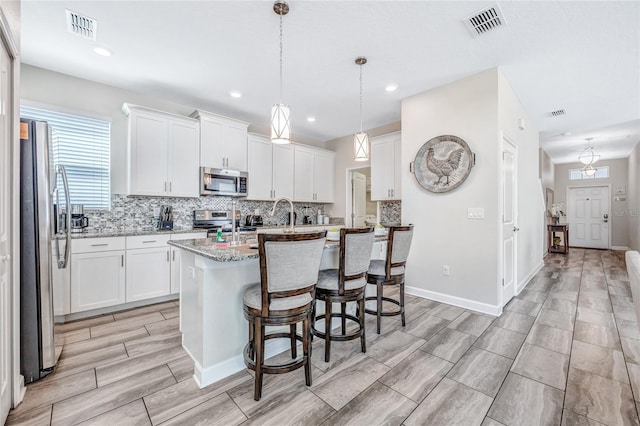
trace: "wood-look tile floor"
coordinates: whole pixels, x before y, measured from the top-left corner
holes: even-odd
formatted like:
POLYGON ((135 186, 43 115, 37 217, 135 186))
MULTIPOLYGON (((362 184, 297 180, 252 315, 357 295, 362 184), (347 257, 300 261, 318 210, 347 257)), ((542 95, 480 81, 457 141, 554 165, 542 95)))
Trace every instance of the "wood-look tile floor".
POLYGON ((8 416, 8 425, 97 425, 201 424, 212 425, 319 425, 588 425, 637 425, 640 396, 640 334, 621 252, 572 249, 568 255, 548 255, 544 267, 506 308, 502 316, 497 318, 407 295, 407 326, 402 328, 398 317, 384 317, 382 335, 375 334, 374 317, 367 316, 368 353, 361 353, 358 341, 333 343, 331 362, 323 362, 323 341, 315 339, 312 360, 313 387, 305 388, 302 369, 283 375, 265 375, 262 401, 253 401, 253 376, 245 370, 204 389, 198 389, 192 377, 194 364, 182 348, 178 326, 178 302, 169 302, 59 326, 61 351, 56 373, 29 386, 23 403, 8 416))

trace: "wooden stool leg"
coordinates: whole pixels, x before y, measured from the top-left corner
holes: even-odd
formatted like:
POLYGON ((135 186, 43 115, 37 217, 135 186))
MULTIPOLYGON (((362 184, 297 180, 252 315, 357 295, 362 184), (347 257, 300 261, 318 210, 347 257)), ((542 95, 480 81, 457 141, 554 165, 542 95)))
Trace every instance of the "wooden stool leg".
POLYGON ((346 302, 342 302, 341 305, 341 321, 342 331, 342 335, 346 335, 346 302))
POLYGON ((361 331, 361 349, 363 353, 366 353, 366 347, 365 324, 365 317, 364 306, 365 300, 364 302, 364 295, 358 302, 358 312, 359 324, 361 331))
POLYGON ((297 351, 296 330, 296 324, 291 324, 290 327, 290 332, 291 352, 291 356, 293 360, 297 357, 297 351))
POLYGON ((401 318, 403 328, 406 325, 405 320, 405 289, 404 282, 400 282, 400 300, 401 318))
POLYGON ((376 289, 377 295, 376 293, 377 301, 377 334, 380 334, 381 330, 381 320, 382 304, 383 288, 382 281, 377 281, 376 285, 376 289))
POLYGON ((304 359, 305 379, 306 386, 312 386, 311 367, 311 357, 310 350, 311 352, 310 335, 310 318, 307 317, 307 319, 303 320, 302 328, 303 328, 302 335, 303 333, 303 355, 304 359))
POLYGON ((256 353, 255 368, 254 399, 254 400, 259 401, 261 397, 263 374, 262 368, 264 363, 264 326, 260 317, 255 319, 255 339, 256 345, 255 349, 256 353))
POLYGON ((255 323, 252 319, 248 321, 249 329, 249 355, 252 360, 255 360, 255 323))
POLYGON ((331 299, 327 298, 325 301, 325 362, 329 362, 330 358, 331 334, 331 325, 332 319, 331 315, 332 311, 332 304, 331 299))

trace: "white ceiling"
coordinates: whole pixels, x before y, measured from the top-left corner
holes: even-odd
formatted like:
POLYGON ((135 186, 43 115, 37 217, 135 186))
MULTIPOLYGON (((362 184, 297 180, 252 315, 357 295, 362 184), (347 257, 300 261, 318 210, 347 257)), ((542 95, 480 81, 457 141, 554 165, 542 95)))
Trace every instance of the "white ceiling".
MULTIPOLYGON (((526 1, 498 2, 509 24, 474 39, 462 19, 493 3, 489 1, 297 1, 289 1, 291 12, 284 18, 284 101, 291 105, 293 134, 322 142, 358 131, 358 66, 353 63, 356 56, 365 55, 370 60, 364 67, 364 128, 372 128, 399 120, 401 99, 496 66, 500 67, 541 133, 541 144, 556 163, 574 161, 585 137, 594 137, 596 149, 605 158, 626 157, 640 137, 640 1, 526 1), (391 82, 399 84, 397 92, 385 92, 384 87, 391 82), (564 108, 567 115, 553 118, 547 113, 564 108), (316 117, 316 123, 306 122, 308 114, 316 117), (557 136, 570 131, 571 137, 557 136)), ((278 102, 278 16, 272 12, 272 1, 22 1, 22 59, 25 63, 235 117, 267 128, 271 104, 278 102), (95 43, 65 31, 65 8, 98 20, 98 37, 95 43), (111 58, 99 57, 91 50, 96 43, 113 51, 111 58), (243 92, 242 99, 230 98, 230 89, 243 92)))

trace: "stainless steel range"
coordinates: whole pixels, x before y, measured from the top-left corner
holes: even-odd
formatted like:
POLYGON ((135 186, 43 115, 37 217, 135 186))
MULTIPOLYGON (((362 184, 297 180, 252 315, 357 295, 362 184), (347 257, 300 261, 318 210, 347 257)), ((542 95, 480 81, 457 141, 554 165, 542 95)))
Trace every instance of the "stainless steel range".
MULTIPOLYGON (((207 236, 215 235, 219 229, 223 232, 231 232, 233 223, 231 211, 199 210, 194 210, 193 223, 193 228, 206 229, 207 231, 207 236)), ((240 212, 237 210, 236 217, 236 226, 239 232, 243 231, 247 232, 256 230, 256 227, 240 226, 240 212)))

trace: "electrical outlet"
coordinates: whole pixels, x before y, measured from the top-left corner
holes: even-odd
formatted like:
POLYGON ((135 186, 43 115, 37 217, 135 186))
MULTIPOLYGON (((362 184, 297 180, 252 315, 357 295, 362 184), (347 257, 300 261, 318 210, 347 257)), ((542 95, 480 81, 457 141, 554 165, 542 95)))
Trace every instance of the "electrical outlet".
POLYGON ((442 274, 445 276, 449 276, 450 274, 450 270, 449 265, 443 265, 442 268, 442 274))
POLYGON ((160 207, 154 207, 153 210, 153 215, 157 217, 160 215, 160 209, 161 211, 160 207))

